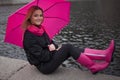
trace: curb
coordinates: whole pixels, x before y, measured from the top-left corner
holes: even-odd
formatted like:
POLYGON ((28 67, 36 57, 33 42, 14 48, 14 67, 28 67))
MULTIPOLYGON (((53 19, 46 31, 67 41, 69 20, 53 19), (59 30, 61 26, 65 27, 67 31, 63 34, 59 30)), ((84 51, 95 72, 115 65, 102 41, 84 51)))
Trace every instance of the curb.
POLYGON ((60 66, 54 73, 47 75, 45 75, 39 72, 36 68, 36 67, 30 65, 27 61, 15 59, 4 57, 0 56, 0 80, 57 80, 55 79, 60 80, 120 80, 120 77, 115 76, 111 75, 107 75, 98 73, 99 74, 94 75, 92 74, 88 71, 81 71, 80 69, 72 68, 67 68, 60 66))

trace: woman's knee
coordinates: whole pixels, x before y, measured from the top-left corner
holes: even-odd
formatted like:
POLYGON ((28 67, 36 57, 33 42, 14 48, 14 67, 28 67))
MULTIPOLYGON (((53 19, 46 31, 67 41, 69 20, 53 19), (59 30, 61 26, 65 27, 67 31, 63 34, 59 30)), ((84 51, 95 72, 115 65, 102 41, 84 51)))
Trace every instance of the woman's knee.
POLYGON ((67 49, 70 50, 73 46, 70 44, 63 44, 62 46, 67 49))

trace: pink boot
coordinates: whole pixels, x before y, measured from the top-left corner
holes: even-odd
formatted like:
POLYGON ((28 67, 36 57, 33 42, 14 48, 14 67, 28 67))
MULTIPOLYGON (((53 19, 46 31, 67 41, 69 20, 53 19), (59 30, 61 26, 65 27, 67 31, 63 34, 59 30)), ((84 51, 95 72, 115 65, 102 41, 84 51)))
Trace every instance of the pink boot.
POLYGON ((108 62, 111 62, 113 53, 114 53, 115 46, 114 45, 114 40, 111 40, 111 42, 108 48, 104 50, 100 50, 87 48, 85 49, 84 54, 88 56, 90 58, 94 60, 104 60, 108 62))
POLYGON ((83 53, 82 52, 77 60, 77 62, 86 67, 94 74, 100 71, 105 69, 108 65, 109 64, 104 61, 99 63, 97 63, 92 60, 87 56, 83 53))
POLYGON ((81 53, 81 54, 77 60, 77 62, 78 62, 82 65, 87 67, 89 70, 90 68, 90 70, 93 74, 105 69, 108 67, 111 61, 112 56, 114 51, 114 40, 112 40, 110 45, 109 46, 106 50, 99 50, 87 48, 85 49, 84 53, 81 53), (96 62, 93 60, 102 60, 102 62, 96 62))

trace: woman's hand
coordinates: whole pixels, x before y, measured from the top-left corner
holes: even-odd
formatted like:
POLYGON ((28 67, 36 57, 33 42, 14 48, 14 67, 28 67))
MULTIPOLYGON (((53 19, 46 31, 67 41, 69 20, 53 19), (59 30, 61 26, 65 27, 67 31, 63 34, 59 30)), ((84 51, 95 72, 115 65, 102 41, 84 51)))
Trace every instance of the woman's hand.
POLYGON ((58 51, 62 46, 63 45, 59 45, 59 46, 56 50, 58 51))
POLYGON ((55 45, 54 44, 50 44, 49 46, 48 44, 49 51, 53 51, 56 50, 55 45))

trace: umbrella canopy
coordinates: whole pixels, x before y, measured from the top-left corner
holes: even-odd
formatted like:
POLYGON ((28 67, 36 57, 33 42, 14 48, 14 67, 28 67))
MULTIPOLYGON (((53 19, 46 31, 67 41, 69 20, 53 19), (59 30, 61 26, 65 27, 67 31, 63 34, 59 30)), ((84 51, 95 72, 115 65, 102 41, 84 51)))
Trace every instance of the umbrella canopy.
POLYGON ((59 31, 69 23, 70 19, 70 2, 63 0, 33 0, 33 1, 27 4, 21 8, 19 9, 8 17, 8 21, 6 31, 5 39, 4 41, 18 46, 23 47, 23 41, 24 31, 21 26, 21 25, 23 22, 26 14, 28 10, 31 6, 38 6, 43 9, 44 21, 42 24, 48 35, 51 40, 55 35, 59 33, 59 31))

